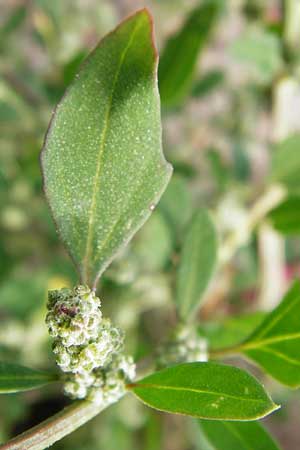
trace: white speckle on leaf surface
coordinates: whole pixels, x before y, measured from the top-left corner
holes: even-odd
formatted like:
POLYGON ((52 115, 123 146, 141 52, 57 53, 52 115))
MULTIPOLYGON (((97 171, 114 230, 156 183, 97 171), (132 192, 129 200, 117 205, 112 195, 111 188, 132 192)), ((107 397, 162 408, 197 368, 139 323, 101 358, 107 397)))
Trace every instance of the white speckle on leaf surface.
POLYGON ((130 18, 105 38, 91 54, 56 110, 47 137, 42 156, 45 189, 55 222, 66 246, 80 272, 83 282, 95 285, 99 277, 117 253, 131 238, 153 211, 151 205, 156 205, 170 178, 172 169, 162 154, 160 104, 157 83, 157 58, 152 39, 151 21, 144 10, 130 18))

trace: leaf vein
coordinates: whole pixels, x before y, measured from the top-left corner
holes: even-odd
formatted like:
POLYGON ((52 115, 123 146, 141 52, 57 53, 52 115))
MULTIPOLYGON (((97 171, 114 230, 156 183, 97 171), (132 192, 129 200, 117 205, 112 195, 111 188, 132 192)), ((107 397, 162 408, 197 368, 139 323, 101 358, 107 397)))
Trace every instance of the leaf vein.
POLYGON ((281 342, 292 340, 300 339, 300 331, 299 333, 295 333, 283 335, 276 336, 258 341, 251 341, 247 344, 242 345, 241 350, 243 350, 241 351, 254 349, 262 347, 265 345, 281 342))
POLYGON ((261 332, 257 332, 259 333, 255 336, 253 336, 256 340, 258 337, 262 337, 266 335, 268 331, 274 327, 290 310, 294 307, 297 302, 299 302, 299 296, 296 296, 286 307, 282 312, 283 313, 279 315, 274 317, 266 327, 265 328, 263 323, 261 326, 261 332))
POLYGON ((268 353, 273 354, 279 358, 280 358, 294 365, 299 366, 300 366, 300 361, 299 361, 294 358, 289 357, 281 352, 274 349, 268 348, 270 347, 266 347, 262 349, 259 350, 266 353, 268 353))
POLYGON ((106 138, 109 126, 110 119, 113 99, 116 85, 124 62, 128 51, 132 43, 136 33, 140 25, 139 21, 135 26, 127 43, 120 57, 120 62, 113 81, 111 93, 108 104, 105 116, 104 125, 100 142, 100 146, 97 159, 95 176, 94 178, 91 205, 89 216, 85 256, 84 255, 83 272, 82 276, 84 282, 89 282, 89 261, 91 254, 94 231, 96 200, 97 192, 99 191, 101 175, 101 166, 102 156, 104 152, 106 138))
POLYGON ((143 388, 145 388, 165 390, 184 391, 192 392, 200 394, 206 394, 219 397, 226 397, 231 398, 237 400, 241 400, 245 401, 246 400, 250 402, 258 403, 262 403, 263 401, 259 399, 255 399, 246 397, 242 397, 225 393, 221 392, 220 393, 193 388, 187 387, 182 388, 177 386, 160 385, 150 384, 136 384, 138 385, 134 385, 134 389, 143 388))

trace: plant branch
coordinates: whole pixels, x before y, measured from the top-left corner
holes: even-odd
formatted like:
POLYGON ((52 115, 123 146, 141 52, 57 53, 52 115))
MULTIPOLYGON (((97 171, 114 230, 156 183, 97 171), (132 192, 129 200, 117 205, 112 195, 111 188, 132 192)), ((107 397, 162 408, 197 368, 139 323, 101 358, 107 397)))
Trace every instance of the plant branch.
POLYGON ((225 357, 235 356, 241 352, 241 351, 244 347, 241 345, 237 345, 237 346, 221 348, 220 349, 212 350, 209 351, 209 360, 212 359, 221 359, 225 357))
POLYGON ((63 438, 90 420, 97 415, 109 405, 103 406, 104 405, 98 406, 91 402, 86 400, 76 401, 58 413, 9 441, 6 444, 0 445, 0 450, 42 450, 49 447, 59 440, 63 438))
POLYGON ((281 185, 272 185, 255 203, 249 212, 248 218, 243 226, 240 227, 232 234, 225 241, 220 250, 219 260, 221 265, 227 264, 232 258, 238 248, 247 242, 251 234, 256 227, 265 217, 270 211, 283 201, 286 196, 286 191, 281 185))

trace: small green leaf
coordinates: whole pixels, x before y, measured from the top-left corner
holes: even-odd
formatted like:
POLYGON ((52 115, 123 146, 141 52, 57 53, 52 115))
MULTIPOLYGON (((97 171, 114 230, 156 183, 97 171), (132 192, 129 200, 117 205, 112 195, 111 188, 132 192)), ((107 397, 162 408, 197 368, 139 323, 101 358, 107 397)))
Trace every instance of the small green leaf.
POLYGON ((11 393, 30 390, 48 384, 57 380, 57 378, 54 374, 28 368, 14 364, 8 363, 0 362, 0 394, 11 393))
POLYGON ((232 145, 233 173, 236 179, 241 182, 245 182, 249 179, 251 172, 250 162, 249 157, 246 151, 245 145, 242 141, 238 140, 232 145))
POLYGON ((223 192, 227 186, 228 182, 232 175, 228 167, 224 162, 219 151, 213 148, 209 148, 206 155, 208 161, 210 166, 210 172, 213 179, 216 185, 217 189, 223 192))
POLYGON ((214 450, 279 450, 278 446, 270 435, 260 423, 256 422, 236 422, 216 421, 202 420, 204 421, 199 421, 200 427, 214 450))
POLYGON ((128 386, 135 394, 139 398, 149 406, 159 410, 202 418, 224 420, 254 420, 265 416, 279 408, 272 401, 258 381, 248 373, 235 367, 213 363, 202 363, 196 362, 176 365, 155 373, 134 384, 128 386))
POLYGON ((295 235, 300 234, 300 196, 290 196, 278 206, 271 211, 268 216, 274 228, 285 235, 295 235))
POLYGON ((300 193, 300 179, 299 175, 300 169, 300 134, 296 134, 279 143, 273 154, 271 165, 271 172, 270 177, 272 182, 282 183, 291 193, 300 193))
POLYGON ((161 270, 163 268, 171 254, 172 250, 172 239, 169 227, 159 210, 157 210, 143 227, 137 234, 135 239, 133 241, 131 252, 141 270, 148 272, 153 272, 161 270))
POLYGON ((195 214, 187 230, 183 245, 177 280, 176 295, 176 302, 180 318, 185 320, 190 318, 196 310, 199 305, 200 300, 208 285, 214 270, 217 258, 217 237, 214 225, 207 211, 202 209, 195 214))
POLYGON ((178 33, 177 33, 168 40, 165 48, 162 53, 159 68, 159 85, 162 102, 164 106, 177 106, 188 93, 191 87, 193 77, 198 55, 208 40, 212 27, 215 22, 218 11, 218 0, 209 0, 192 10, 189 16, 178 33))
POLYGON ((192 97, 204 97, 211 94, 213 92, 223 84, 225 80, 225 75, 223 71, 217 70, 212 70, 204 74, 194 85, 192 91, 192 97))
POLYGON ((191 196, 186 179, 175 174, 172 178, 160 201, 158 208, 168 223, 173 233, 175 241, 191 217, 192 207, 192 201, 191 196))
POLYGON ((235 58, 246 64, 250 72, 252 71, 254 76, 259 76, 263 82, 270 82, 279 70, 282 64, 280 42, 277 36, 270 32, 263 30, 264 29, 249 28, 237 39, 235 39, 230 51, 235 58))
POLYGON ((209 341, 209 345, 211 350, 226 348, 238 345, 247 338, 255 330, 265 317, 265 313, 257 311, 253 313, 241 315, 233 317, 229 317, 221 321, 203 322, 198 328, 198 333, 209 341))
POLYGON ((121 248, 128 242, 149 216, 157 203, 169 180, 171 173, 171 166, 167 164, 162 153, 160 107, 157 83, 157 53, 153 40, 153 26, 149 13, 144 9, 132 16, 104 38, 86 60, 71 86, 57 108, 51 123, 41 157, 46 195, 50 204, 54 219, 63 240, 81 274, 82 281, 95 286, 100 276, 121 248))
POLYGON ((288 292, 278 307, 269 314, 261 324, 253 333, 239 348, 240 352, 244 354, 260 365, 263 369, 279 381, 284 384, 295 388, 300 386, 300 284, 297 280, 288 292))

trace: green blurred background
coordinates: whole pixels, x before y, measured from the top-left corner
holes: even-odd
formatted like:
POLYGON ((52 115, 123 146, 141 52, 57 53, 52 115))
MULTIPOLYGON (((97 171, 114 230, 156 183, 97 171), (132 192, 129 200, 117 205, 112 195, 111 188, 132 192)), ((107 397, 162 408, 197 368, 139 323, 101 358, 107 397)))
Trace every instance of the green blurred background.
MULTIPOLYGON (((104 309, 127 332, 127 349, 140 359, 165 338, 175 321, 172 293, 174 278, 186 225, 196 207, 205 206, 212 210, 221 238, 239 227, 247 217, 248 207, 264 188, 273 144, 300 129, 300 64, 300 34, 291 17, 287 28, 287 3, 276 0, 219 0, 217 13, 210 16, 209 7, 200 25, 190 20, 189 31, 176 63, 184 70, 176 74, 173 57, 169 62, 163 50, 169 37, 176 35, 195 8, 204 3, 198 0, 27 0, 0 0, 0 359, 19 362, 29 366, 45 368, 54 366, 44 320, 47 290, 76 283, 76 273, 59 241, 43 195, 39 158, 44 136, 54 107, 73 78, 82 60, 104 34, 113 28, 122 18, 143 6, 148 6, 154 17, 158 46, 163 55, 160 75, 165 154, 174 166, 174 176, 158 208, 130 245, 105 274, 99 290, 104 309)), ((243 324, 227 317, 273 308, 290 279, 299 274, 300 241, 296 235, 284 239, 266 225, 240 248, 217 281, 199 316, 203 333, 210 336, 213 342, 223 341, 248 334, 256 320, 253 314, 243 324)), ((151 411, 128 396, 92 422, 55 445, 54 449, 183 450, 209 450, 200 432, 191 420, 151 411)), ((22 394, 0 397, 0 442, 26 429, 59 410, 68 402, 56 387, 22 394)), ((264 380, 276 401, 284 404, 282 411, 265 421, 286 450, 300 449, 299 416, 300 408, 298 392, 289 392, 268 378, 264 380)))

